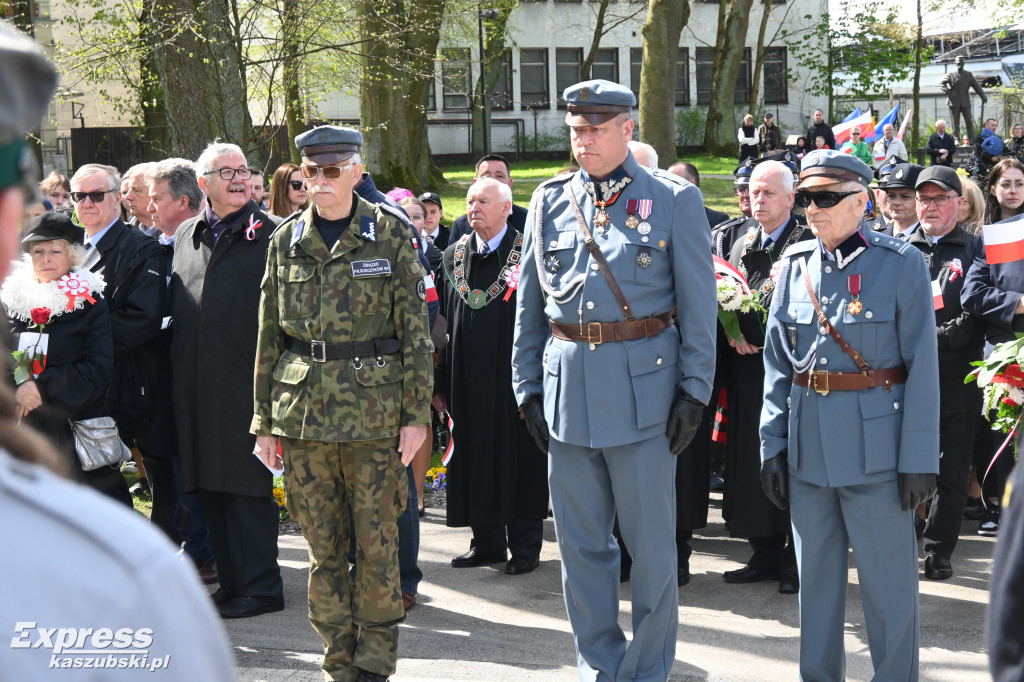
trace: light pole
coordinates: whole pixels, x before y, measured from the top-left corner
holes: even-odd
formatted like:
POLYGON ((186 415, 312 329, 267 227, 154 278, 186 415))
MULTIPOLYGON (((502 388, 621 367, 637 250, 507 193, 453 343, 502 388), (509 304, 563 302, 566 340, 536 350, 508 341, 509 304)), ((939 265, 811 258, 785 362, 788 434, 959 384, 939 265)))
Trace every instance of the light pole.
POLYGON ((482 115, 482 139, 484 156, 490 153, 489 140, 489 117, 490 107, 487 97, 486 78, 486 60, 484 48, 484 19, 494 19, 498 17, 498 10, 491 9, 483 10, 482 0, 480 0, 478 7, 478 31, 480 66, 480 84, 482 115))

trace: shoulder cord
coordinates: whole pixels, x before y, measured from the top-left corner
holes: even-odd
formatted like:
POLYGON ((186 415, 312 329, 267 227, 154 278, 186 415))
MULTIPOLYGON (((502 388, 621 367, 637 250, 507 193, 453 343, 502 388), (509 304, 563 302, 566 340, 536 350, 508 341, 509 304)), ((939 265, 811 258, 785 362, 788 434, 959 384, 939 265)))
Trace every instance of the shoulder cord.
MULTIPOLYGON (((779 282, 772 305, 776 312, 776 330, 779 336, 781 346, 794 371, 798 373, 807 371, 814 362, 818 338, 812 343, 806 355, 802 358, 798 358, 795 354, 795 333, 791 342, 786 336, 785 324, 778 318, 778 313, 788 294, 788 279, 793 259, 787 259, 779 274, 779 282)), ((799 262, 802 269, 806 270, 806 262, 802 257, 799 262)))
POLYGON ((561 304, 569 301, 581 290, 586 278, 586 273, 581 273, 572 278, 562 289, 557 290, 553 288, 545 275, 544 260, 543 224, 544 203, 543 192, 539 196, 540 206, 534 212, 534 223, 532 227, 534 242, 533 247, 535 263, 539 283, 543 292, 557 303, 561 304))

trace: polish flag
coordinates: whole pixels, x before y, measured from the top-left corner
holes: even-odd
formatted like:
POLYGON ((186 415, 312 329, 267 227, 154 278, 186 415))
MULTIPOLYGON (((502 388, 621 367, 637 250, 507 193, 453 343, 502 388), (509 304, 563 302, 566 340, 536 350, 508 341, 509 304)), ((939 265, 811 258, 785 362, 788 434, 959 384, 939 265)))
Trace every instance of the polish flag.
POLYGON ((438 301, 438 296, 434 282, 433 275, 428 273, 423 279, 425 287, 426 302, 429 303, 438 301))
POLYGON ((939 281, 932 281, 932 290, 934 309, 938 310, 944 307, 943 297, 939 281))
MULTIPOLYGON (((841 147, 844 142, 851 140, 850 131, 855 127, 860 128, 862 132, 872 129, 872 117, 870 111, 849 121, 845 121, 837 125, 832 128, 837 147, 841 147)), ((809 142, 813 147, 813 139, 809 142)))
POLYGON ((986 258, 988 265, 1018 261, 1024 259, 1024 224, 1017 221, 1004 224, 1000 223, 983 226, 983 234, 985 245, 986 258))

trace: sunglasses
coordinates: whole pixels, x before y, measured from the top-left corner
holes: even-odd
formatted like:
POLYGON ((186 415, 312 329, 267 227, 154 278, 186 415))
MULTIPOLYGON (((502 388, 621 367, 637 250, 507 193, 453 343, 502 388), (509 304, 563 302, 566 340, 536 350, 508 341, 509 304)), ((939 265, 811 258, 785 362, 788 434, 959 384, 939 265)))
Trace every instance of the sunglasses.
POLYGON ((104 201, 106 194, 115 192, 120 190, 108 190, 104 191, 78 192, 71 192, 70 196, 75 203, 82 203, 87 197, 92 200, 93 203, 99 203, 104 201))
POLYGON ((313 179, 317 177, 318 172, 322 172, 325 178, 330 179, 336 179, 340 177, 342 172, 352 168, 352 163, 345 166, 327 165, 323 166, 313 165, 302 165, 300 168, 303 176, 308 179, 313 179))
MULTIPOLYGON (((304 186, 304 181, 298 180, 289 180, 289 182, 291 189, 297 191, 301 190, 304 186)), ((325 176, 330 177, 326 174, 325 172, 325 176)))
POLYGON ((816 206, 820 208, 830 208, 835 206, 847 197, 861 193, 857 191, 844 192, 822 191, 816 192, 798 191, 795 194, 795 204, 802 208, 807 208, 813 201, 816 206))

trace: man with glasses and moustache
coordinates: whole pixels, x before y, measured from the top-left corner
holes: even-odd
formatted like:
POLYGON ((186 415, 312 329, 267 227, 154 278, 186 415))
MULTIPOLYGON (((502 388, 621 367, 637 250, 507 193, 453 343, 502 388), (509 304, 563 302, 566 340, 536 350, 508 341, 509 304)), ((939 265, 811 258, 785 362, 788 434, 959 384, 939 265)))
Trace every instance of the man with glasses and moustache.
POLYGON ((259 210, 250 197, 251 172, 241 149, 234 144, 211 143, 195 163, 195 176, 208 201, 204 210, 181 224, 175 233, 171 286, 173 328, 171 356, 174 379, 171 391, 177 427, 182 493, 199 491, 217 564, 220 587, 211 597, 223 618, 241 618, 284 609, 281 574, 277 563, 278 509, 272 497, 272 475, 253 454, 256 440, 250 433, 253 369, 255 365, 261 278, 265 269, 267 249, 276 226, 271 216, 259 210))
POLYGON ((399 576, 397 520, 409 496, 406 468, 429 432, 433 345, 428 332, 426 271, 418 260, 418 241, 389 203, 371 204, 353 190, 362 179, 361 133, 349 128, 322 126, 295 137, 314 205, 284 222, 272 240, 263 281, 252 431, 257 435, 257 452, 268 466, 284 466, 289 509, 301 525, 310 547, 309 610, 311 623, 325 641, 323 668, 325 678, 374 682, 387 679, 397 668, 398 624, 405 618, 399 576), (351 578, 345 554, 354 531, 356 542, 355 576, 351 578), (284 458, 275 454, 278 437, 284 458))
POLYGON ((805 157, 795 198, 817 239, 791 246, 781 268, 766 327, 764 404, 761 420, 762 483, 766 494, 780 509, 790 505, 800 575, 801 679, 840 681, 845 678, 844 619, 848 577, 848 548, 852 544, 858 572, 868 639, 876 680, 918 680, 918 563, 913 510, 934 494, 939 466, 939 382, 935 322, 929 273, 921 254, 908 243, 868 230, 863 218, 872 170, 859 160, 837 151, 817 150, 805 157), (842 438, 834 438, 837 425, 845 425, 842 438))
MULTIPOLYGON (((130 447, 134 447, 137 422, 153 413, 154 384, 157 380, 157 354, 155 343, 161 327, 161 296, 165 284, 166 268, 160 247, 155 240, 128 226, 120 217, 121 181, 115 168, 98 164, 85 164, 71 178, 72 196, 79 224, 85 229, 87 254, 85 266, 94 272, 102 272, 106 283, 103 293, 110 311, 114 346, 114 367, 109 394, 112 412, 122 440, 130 447)), ((128 506, 133 505, 122 475, 108 476, 112 492, 128 506)))

